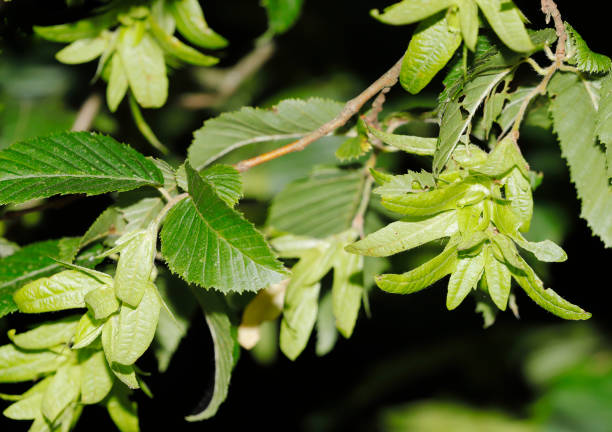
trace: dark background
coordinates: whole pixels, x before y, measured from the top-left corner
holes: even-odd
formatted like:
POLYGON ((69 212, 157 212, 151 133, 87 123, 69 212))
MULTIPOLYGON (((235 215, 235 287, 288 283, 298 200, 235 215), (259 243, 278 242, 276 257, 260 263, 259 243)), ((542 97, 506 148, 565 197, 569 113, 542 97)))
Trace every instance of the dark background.
MULTIPOLYGON (((501 408, 519 417, 528 415, 529 404, 537 395, 521 374, 521 355, 516 343, 533 329, 560 323, 559 319, 542 310, 519 292, 520 321, 507 312, 499 314, 495 326, 483 331, 481 317, 474 313, 474 301, 469 299, 452 313, 445 309, 445 281, 412 296, 395 296, 373 291, 371 320, 361 315, 352 339, 340 341, 328 356, 318 359, 311 344, 295 363, 281 356, 271 365, 259 365, 244 351, 232 377, 229 395, 216 417, 203 423, 188 424, 182 419, 210 389, 213 369, 210 337, 201 316, 194 317, 193 325, 165 375, 153 374, 147 381, 156 397, 152 400, 137 392, 142 430, 181 430, 233 431, 248 427, 257 430, 364 430, 375 430, 379 409, 394 404, 430 398, 456 399, 475 406, 501 408)), ((268 99, 284 88, 315 79, 323 81, 334 72, 348 71, 364 84, 373 81, 402 55, 414 27, 387 27, 368 17, 370 8, 387 6, 391 1, 306 0, 301 19, 292 30, 278 38, 276 56, 265 66, 260 88, 255 92, 254 105, 268 99)), ((545 281, 564 297, 593 313, 592 325, 608 340, 612 329, 609 318, 610 290, 609 267, 612 255, 579 218, 579 204, 551 133, 525 130, 522 144, 528 161, 533 154, 544 170, 544 183, 534 196, 536 202, 552 204, 567 227, 562 246, 569 254, 569 261, 551 266, 545 281)), ((52 62, 52 54, 60 45, 31 40, 31 24, 58 24, 87 11, 66 12, 61 1, 17 0, 0 6, 3 54, 13 57, 37 55, 41 62, 52 62)), ((253 40, 266 30, 265 11, 253 0, 209 0, 204 5, 209 24, 232 41, 220 65, 230 65, 251 49, 253 40)), ((5 237, 24 243, 48 238, 48 233, 58 236, 80 235, 111 200, 107 197, 85 199, 44 213, 42 223, 32 228, 13 223, 5 237)), ((600 2, 557 2, 562 14, 582 35, 594 51, 609 54, 609 15, 596 7, 600 2)), ((181 109, 173 103, 172 96, 191 89, 195 81, 184 68, 170 77, 170 100, 166 108, 146 115, 157 126, 181 109)), ((71 67, 74 79, 65 100, 77 108, 91 90, 89 84, 95 65, 71 67)), ((192 133, 210 113, 200 112, 185 114, 184 126, 168 143, 177 154, 184 154, 192 133)), ((119 109, 116 137, 148 153, 124 105, 119 109)), ((76 430, 112 430, 112 424, 102 408, 87 408, 76 430)), ((537 1, 517 1, 535 28, 544 27, 544 18, 537 1)), ((0 430, 26 430, 27 426, 1 418, 0 430)), ((142 362, 143 369, 156 370, 152 355, 142 362)), ((9 328, 21 326, 20 317, 9 317, 9 328)), ((437 92, 442 88, 438 79, 430 88, 437 92)), ((405 97, 398 88, 391 95, 405 97)))

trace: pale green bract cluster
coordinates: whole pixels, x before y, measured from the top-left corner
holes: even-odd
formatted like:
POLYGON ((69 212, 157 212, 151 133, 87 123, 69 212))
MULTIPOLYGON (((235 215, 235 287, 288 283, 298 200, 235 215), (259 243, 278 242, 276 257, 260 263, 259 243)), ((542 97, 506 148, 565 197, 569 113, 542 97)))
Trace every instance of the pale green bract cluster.
POLYGON ((134 1, 122 2, 115 1, 101 8, 97 15, 72 23, 43 27, 35 27, 36 33, 48 40, 71 43, 56 54, 56 58, 62 63, 75 64, 92 61, 99 57, 97 74, 108 82, 106 97, 109 110, 115 111, 129 89, 139 104, 145 108, 159 108, 167 101, 168 89, 167 66, 183 62, 199 66, 212 66, 218 62, 218 58, 207 55, 184 43, 174 35, 176 29, 190 43, 206 49, 218 49, 227 46, 227 41, 208 26, 198 0, 153 0, 148 7, 134 1))
POLYGON ((42 325, 28 332, 17 334, 12 329, 8 334, 14 344, 0 347, 0 382, 17 382, 45 377, 4 411, 4 416, 19 420, 34 420, 32 430, 42 431, 69 430, 77 421, 84 405, 103 403, 121 430, 138 430, 135 406, 127 401, 124 387, 113 383, 117 379, 131 389, 141 388, 141 382, 136 373, 134 364, 150 345, 155 334, 162 303, 153 281, 155 277, 153 261, 156 249, 157 225, 152 223, 147 229, 133 232, 118 240, 118 246, 107 253, 120 253, 114 278, 102 272, 67 264, 71 269, 28 283, 14 293, 14 300, 21 313, 43 313, 87 307, 88 311, 79 318, 75 316, 61 321, 42 325))
MULTIPOLYGON (((553 313, 566 319, 588 319, 590 314, 564 300, 550 289, 544 289, 543 283, 518 252, 517 246, 534 254, 537 259, 548 262, 559 262, 567 259, 565 252, 550 240, 536 243, 527 241, 521 233, 529 230, 533 207, 529 168, 512 138, 505 138, 488 154, 472 144, 457 147, 446 170, 439 177, 434 188, 433 177, 416 173, 397 176, 374 174, 382 184, 378 189, 384 207, 403 216, 400 221, 394 222, 346 248, 349 252, 369 256, 384 257, 408 250, 432 241, 448 239, 443 251, 436 257, 404 274, 383 274, 376 278, 377 285, 387 292, 405 294, 417 292, 450 274, 446 304, 449 310, 456 308, 471 291, 478 290, 488 293, 494 304, 502 311, 506 309, 511 290, 511 277, 538 304, 553 313)), ((388 141, 411 143, 414 148, 415 137, 395 135, 386 137, 388 141)))

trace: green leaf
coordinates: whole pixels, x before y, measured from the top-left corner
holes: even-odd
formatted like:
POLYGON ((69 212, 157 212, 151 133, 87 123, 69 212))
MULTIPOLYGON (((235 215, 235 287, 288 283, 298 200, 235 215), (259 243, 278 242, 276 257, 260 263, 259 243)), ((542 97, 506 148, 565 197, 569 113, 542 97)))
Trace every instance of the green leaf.
POLYGON ((333 312, 336 319, 336 326, 340 332, 345 338, 349 338, 352 333, 358 317, 364 290, 363 285, 363 257, 340 250, 337 254, 334 263, 334 276, 332 288, 333 312))
POLYGON ((369 256, 374 256, 379 257, 393 255, 398 253, 444 237, 448 237, 458 231, 456 213, 453 211, 446 211, 430 218, 414 221, 396 221, 373 233, 368 235, 362 240, 347 246, 346 250, 351 253, 369 256))
POLYGON ((103 212, 97 218, 80 240, 79 249, 89 244, 110 236, 122 234, 126 226, 125 222, 123 219, 122 210, 118 209, 115 207, 109 207, 103 212))
POLYGON ((505 234, 493 233, 487 232, 489 238, 493 244, 493 250, 499 260, 503 261, 517 269, 522 269, 522 260, 513 242, 505 234))
POLYGON ((113 361, 122 365, 132 365, 143 355, 150 345, 154 337, 161 308, 161 303, 155 286, 152 282, 148 282, 142 298, 137 307, 134 308, 124 303, 121 307, 118 318, 116 332, 114 335, 113 348, 111 357, 113 361))
POLYGON ((455 269, 457 262, 457 252, 456 245, 451 240, 442 253, 438 255, 429 261, 406 273, 402 274, 384 274, 376 277, 376 284, 383 290, 390 293, 407 294, 414 293, 427 287, 451 273, 455 269))
POLYGON ((371 133, 386 144, 390 145, 410 154, 414 154, 428 156, 433 156, 436 149, 437 138, 427 138, 415 136, 392 134, 381 131, 369 125, 368 125, 370 133, 371 133))
POLYGON ((123 230, 123 233, 128 233, 146 229, 155 219, 164 206, 164 204, 161 198, 143 198, 143 199, 129 206, 120 208, 119 211, 128 223, 123 230))
POLYGON ((75 308, 83 308, 86 306, 84 298, 86 294, 90 291, 112 283, 112 279, 109 275, 100 280, 80 271, 72 270, 67 270, 49 277, 43 278, 30 282, 15 292, 13 298, 21 313, 36 313, 56 311, 75 308))
POLYGON ((410 42, 403 59, 399 80, 404 89, 413 94, 419 93, 447 63, 461 43, 462 38, 458 30, 451 28, 446 16, 438 14, 422 22, 418 27, 410 42))
POLYGON ((317 356, 323 356, 329 353, 336 344, 338 336, 338 331, 336 327, 336 321, 333 310, 332 291, 328 291, 323 295, 322 295, 319 303, 316 324, 316 330, 317 330, 315 351, 317 356))
POLYGON ((562 154, 566 160, 569 167, 571 180, 575 184, 578 196, 581 201, 581 217, 586 220, 593 233, 600 237, 606 247, 612 247, 612 189, 609 184, 606 168, 606 155, 596 143, 595 132, 597 114, 593 102, 586 86, 593 86, 589 81, 583 81, 578 77, 572 74, 563 74, 559 73, 554 76, 548 87, 549 94, 552 99, 550 109, 554 124, 554 129, 558 136, 562 154))
POLYGON ((403 0, 384 9, 383 14, 374 8, 370 13, 373 17, 384 23, 392 25, 402 25, 414 23, 422 20, 434 14, 455 4, 455 0, 403 0))
POLYGON ((57 42, 72 42, 86 38, 92 38, 97 36, 106 28, 114 24, 116 20, 117 11, 111 11, 104 14, 70 23, 52 26, 34 26, 33 29, 37 35, 49 40, 57 42))
POLYGON ((520 235, 512 238, 520 247, 533 253, 538 260, 545 262, 562 262, 567 260, 567 255, 562 248, 550 240, 546 240, 539 242, 529 242, 520 235))
POLYGON ((601 89, 599 109, 597 113, 596 126, 596 133, 598 136, 600 141, 605 144, 606 148, 607 176, 612 180, 612 74, 608 73, 603 80, 601 89))
POLYGON ((283 140, 297 139, 316 129, 336 117, 343 107, 340 103, 324 99, 313 98, 306 100, 289 99, 280 102, 275 110, 268 110, 246 107, 238 111, 222 114, 218 117, 206 121, 203 127, 194 133, 194 139, 188 151, 190 165, 199 170, 229 152, 241 147, 251 144, 283 140))
POLYGON ((102 351, 96 351, 88 356, 81 364, 81 403, 86 404, 95 404, 101 402, 109 393, 113 385, 114 378, 108 366, 102 351))
POLYGON ((295 360, 305 348, 316 321, 318 309, 318 300, 320 289, 320 283, 315 283, 311 285, 293 285, 290 283, 287 290, 283 315, 283 319, 281 323, 280 344, 281 351, 291 360, 295 360))
POLYGON ((101 36, 94 38, 88 38, 77 40, 56 53, 56 59, 61 62, 67 64, 78 64, 92 61, 101 55, 106 49, 108 42, 107 38, 101 36))
POLYGON ((37 278, 55 273, 64 268, 56 261, 53 258, 59 259, 59 242, 55 240, 50 240, 45 242, 35 243, 27 246, 19 250, 7 257, 0 259, 0 317, 17 310, 17 307, 13 300, 13 292, 28 282, 37 278))
POLYGON ((521 154, 517 144, 512 137, 508 136, 495 146, 489 154, 485 163, 477 167, 472 168, 473 171, 495 178, 502 177, 511 170, 516 167, 527 180, 529 177, 529 167, 521 154))
POLYGON ((119 386, 115 386, 111 394, 106 403, 106 407, 111 418, 120 432, 140 432, 138 419, 137 406, 136 402, 131 402, 128 398, 127 390, 123 387, 119 386))
POLYGON ((214 188, 186 163, 188 186, 190 197, 177 204, 168 214, 161 233, 162 243, 162 253, 171 270, 189 282, 208 288, 213 287, 223 292, 234 291, 256 291, 270 284, 278 282, 283 278, 284 272, 282 264, 276 260, 263 237, 255 228, 238 213, 226 205, 216 194, 214 188))
POLYGON ((531 40, 523 23, 521 13, 517 7, 511 1, 499 0, 476 0, 487 20, 497 35, 502 41, 506 45, 513 50, 519 52, 529 52, 535 48, 531 40))
POLYGON ((89 345, 101 334, 104 322, 93 319, 88 311, 87 313, 83 314, 78 323, 75 334, 72 348, 76 350, 83 348, 89 345))
POLYGON ((145 108, 159 108, 166 102, 168 91, 168 82, 163 51, 151 36, 146 32, 143 36, 137 26, 121 27, 118 45, 118 52, 132 92, 139 104, 145 108))
POLYGON ((335 257, 342 246, 341 242, 323 242, 317 246, 302 253, 299 261, 292 269, 292 275, 286 292, 281 325, 280 340, 280 346, 283 353, 292 360, 296 359, 306 346, 317 317, 318 301, 320 286, 318 282, 333 266, 335 257))
POLYGON ((457 262, 455 270, 453 271, 449 280, 446 304, 448 310, 452 310, 459 306, 468 294, 475 288, 483 273, 485 265, 485 256, 482 252, 473 257, 460 258, 457 262))
POLYGON ((448 210, 455 209, 457 200, 464 196, 472 185, 467 182, 461 181, 439 188, 425 192, 415 193, 399 196, 391 196, 383 197, 382 202, 383 206, 395 212, 406 215, 415 216, 422 216, 433 215, 448 210))
POLYGON ((26 350, 39 350, 54 347, 61 344, 68 344, 71 340, 75 333, 78 321, 78 315, 57 321, 41 324, 34 329, 23 333, 15 334, 15 330, 9 331, 9 337, 14 344, 19 348, 26 350))
POLYGON ((78 399, 80 392, 80 370, 79 366, 67 365, 59 368, 51 380, 42 400, 41 410, 46 419, 52 423, 60 416, 70 403, 74 402, 78 399))
POLYGON ((90 310, 95 320, 101 320, 106 318, 110 315, 118 310, 120 305, 115 295, 115 291, 113 285, 105 285, 87 293, 84 298, 86 304, 90 310))
POLYGON ((530 224, 533 214, 533 204, 532 189, 529 181, 515 168, 505 180, 505 193, 506 199, 510 200, 510 206, 521 223, 519 230, 523 232, 529 232, 530 224))
POLYGON ((23 351, 12 345, 8 345, 0 346, 0 382, 7 383, 34 380, 40 376, 53 371, 61 364, 67 360, 66 356, 48 350, 32 352, 23 351))
POLYGON ((161 310, 155 337, 153 344, 153 350, 158 361, 158 368, 161 373, 166 371, 175 352, 177 350, 182 339, 187 333, 196 304, 191 296, 186 295, 187 286, 178 279, 170 276, 168 272, 162 272, 155 281, 163 303, 168 307, 161 310))
POLYGON ((117 314, 115 314, 106 319, 102 329, 101 337, 101 341, 105 357, 114 375, 128 387, 132 389, 136 389, 140 387, 135 372, 133 365, 122 365, 113 361, 119 325, 119 318, 117 314))
POLYGON ((218 164, 207 168, 200 173, 201 176, 214 187, 216 193, 229 207, 234 207, 243 196, 242 187, 242 181, 239 172, 231 166, 218 164))
POLYGON ((194 44, 204 48, 213 49, 224 48, 227 44, 227 40, 215 32, 208 26, 198 0, 171 0, 167 5, 175 19, 178 30, 187 40, 194 44))
POLYGON ((510 293, 511 285, 511 275, 510 271, 506 265, 496 259, 491 249, 491 246, 487 246, 484 252, 485 256, 485 276, 487 288, 491 298, 495 304, 500 310, 505 311, 510 293))
POLYGON ((458 0, 459 12, 459 17, 462 37, 466 45, 470 50, 475 51, 478 33, 479 22, 478 13, 478 7, 475 0, 458 0))
POLYGON ((210 418, 216 414, 222 402, 226 399, 232 371, 234 365, 236 360, 235 355, 237 344, 234 330, 228 317, 228 312, 223 297, 217 293, 211 292, 206 292, 199 289, 192 289, 203 310, 212 338, 214 346, 215 371, 213 392, 208 405, 198 412, 189 415, 185 420, 192 421, 198 421, 210 418))
POLYGON ((185 62, 198 66, 212 66, 219 62, 218 58, 206 55, 187 45, 182 42, 177 38, 165 32, 152 16, 149 21, 149 22, 152 33, 160 46, 165 52, 185 62))
POLYGON ((268 19, 268 23, 269 31, 274 34, 282 34, 291 28, 299 18, 304 0, 262 0, 261 5, 266 8, 268 19))
POLYGON ((24 202, 31 199, 47 197, 58 194, 83 193, 89 195, 94 195, 114 191, 126 191, 147 185, 156 186, 164 182, 161 173, 153 163, 128 146, 120 143, 109 137, 86 132, 66 132, 15 143, 8 148, 0 152, 0 204, 24 202))
POLYGON ((541 307, 562 318, 570 320, 585 320, 590 318, 591 314, 561 298, 556 292, 549 288, 545 289, 542 282, 537 276, 531 267, 519 257, 522 262, 521 270, 510 269, 513 277, 528 295, 533 300, 541 307))
POLYGON ((506 95, 507 102, 505 104, 499 116, 495 121, 499 124, 502 130, 500 136, 505 135, 513 125, 520 110, 521 106, 527 97, 529 97, 534 90, 536 86, 530 86, 528 87, 519 87, 512 93, 506 95))
POLYGON ((127 75, 122 62, 120 54, 114 54, 110 60, 110 71, 106 93, 106 100, 110 111, 115 112, 120 103, 124 98, 129 86, 127 75))
POLYGON ((567 51, 568 63, 575 65, 580 71, 591 73, 602 73, 610 71, 612 67, 612 61, 608 56, 591 51, 587 44, 581 36, 569 23, 565 22, 565 28, 568 34, 567 43, 568 48, 565 50, 567 51))
POLYGON ((442 117, 437 149, 434 155, 433 168, 434 174, 439 174, 443 169, 457 144, 471 122, 475 113, 486 97, 510 71, 510 67, 477 76, 465 84, 461 96, 457 96, 444 107, 442 117))
POLYGON ((371 145, 366 137, 360 136, 351 137, 344 141, 336 151, 335 155, 341 162, 348 161, 353 159, 357 159, 365 154, 370 151, 371 145))
POLYGON ((43 397, 43 392, 39 392, 27 397, 25 397, 14 403, 4 410, 3 415, 8 418, 15 420, 33 420, 40 415, 41 405, 43 397))
POLYGON ((157 243, 157 224, 151 223, 146 229, 135 233, 131 238, 120 245, 121 250, 114 279, 114 287, 117 298, 131 306, 137 307, 149 285, 149 281, 153 270, 157 243))
POLYGON ((360 202, 365 177, 361 171, 344 171, 336 169, 316 171, 308 178, 295 181, 291 183, 273 199, 270 209, 267 225, 277 230, 310 237, 324 238, 344 231, 350 227, 360 202))

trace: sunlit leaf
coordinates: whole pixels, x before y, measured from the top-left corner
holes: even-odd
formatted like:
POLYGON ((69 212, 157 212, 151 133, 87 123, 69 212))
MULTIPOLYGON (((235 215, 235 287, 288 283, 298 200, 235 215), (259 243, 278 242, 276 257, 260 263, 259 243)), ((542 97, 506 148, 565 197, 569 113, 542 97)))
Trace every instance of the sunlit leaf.
POLYGON ((187 175, 190 197, 182 201, 171 210, 166 219, 161 233, 162 243, 162 253, 171 270, 189 282, 208 288, 213 287, 222 291, 255 291, 273 283, 279 282, 283 278, 284 270, 280 262, 276 260, 261 234, 237 212, 229 207, 217 196, 213 187, 187 164, 187 175))

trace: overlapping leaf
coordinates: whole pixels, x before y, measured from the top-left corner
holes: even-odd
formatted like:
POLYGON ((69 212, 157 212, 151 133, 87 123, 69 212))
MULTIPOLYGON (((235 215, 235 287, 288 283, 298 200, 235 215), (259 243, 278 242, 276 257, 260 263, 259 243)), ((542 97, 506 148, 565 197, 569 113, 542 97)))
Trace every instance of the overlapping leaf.
POLYGON ((232 371, 236 360, 235 355, 237 344, 235 332, 227 314, 227 308, 222 297, 215 293, 195 289, 194 292, 203 310, 207 324, 213 340, 215 365, 214 385, 211 399, 206 398, 207 404, 197 409, 194 413, 185 418, 189 421, 200 421, 214 416, 222 402, 226 399, 232 371))
POLYGON ((0 204, 9 203, 20 203, 31 199, 47 197, 58 194, 82 193, 92 195, 113 191, 125 191, 147 185, 155 186, 163 184, 163 176, 156 166, 133 149, 106 136, 84 132, 66 132, 16 143, 0 152, 0 204))
POLYGON ((230 151, 246 145, 258 143, 291 139, 297 139, 310 132, 336 117, 342 108, 341 104, 333 101, 316 98, 305 100, 283 100, 273 111, 247 107, 235 112, 225 113, 216 118, 206 121, 203 127, 194 133, 194 139, 189 149, 189 160, 192 166, 199 170, 230 151))
POLYGON ((597 113, 590 94, 585 87, 593 85, 587 81, 581 83, 581 78, 572 74, 558 74, 553 77, 549 86, 549 94, 552 98, 550 109, 554 123, 554 129, 559 139, 562 154, 568 164, 572 181, 576 185, 577 194, 581 201, 581 216, 586 220, 594 234, 600 237, 607 247, 612 247, 612 189, 609 184, 606 166, 606 155, 596 143, 595 136, 597 113))
POLYGON ((187 164, 186 166, 188 186, 190 197, 177 204, 168 214, 161 233, 162 243, 162 253, 172 271, 189 282, 208 288, 213 287, 222 291, 256 291, 272 283, 279 282, 283 277, 284 271, 282 266, 274 257, 261 234, 246 220, 217 196, 213 187, 187 164))
POLYGON ((296 181, 290 184, 273 199, 267 224, 276 229, 294 234, 320 238, 339 233, 349 228, 357 210, 361 197, 364 179, 363 173, 356 171, 345 171, 331 168, 316 171, 309 178, 296 181))
POLYGON ((568 62, 575 65, 581 71, 592 73, 602 73, 610 71, 612 67, 612 61, 608 56, 591 51, 587 44, 581 36, 570 24, 566 22, 565 27, 568 34, 567 44, 568 44, 567 54, 569 58, 568 62))

